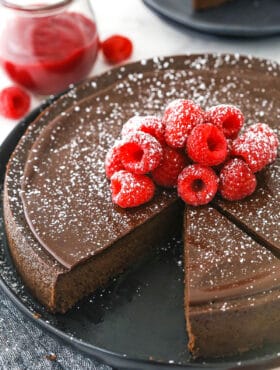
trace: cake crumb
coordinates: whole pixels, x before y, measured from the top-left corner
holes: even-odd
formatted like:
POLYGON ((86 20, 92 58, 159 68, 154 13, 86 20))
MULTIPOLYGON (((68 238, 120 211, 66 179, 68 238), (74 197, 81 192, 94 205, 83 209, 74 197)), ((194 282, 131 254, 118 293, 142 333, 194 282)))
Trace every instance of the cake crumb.
POLYGON ((57 355, 53 353, 51 353, 45 356, 47 360, 52 361, 56 361, 57 359, 57 355))
POLYGON ((33 313, 33 318, 38 319, 42 318, 41 317, 41 314, 40 314, 36 312, 33 313))

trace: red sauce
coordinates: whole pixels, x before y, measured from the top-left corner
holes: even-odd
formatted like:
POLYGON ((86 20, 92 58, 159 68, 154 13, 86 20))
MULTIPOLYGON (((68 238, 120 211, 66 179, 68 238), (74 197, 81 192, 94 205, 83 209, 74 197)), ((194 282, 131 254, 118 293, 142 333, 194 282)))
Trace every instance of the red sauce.
POLYGON ((92 21, 81 14, 70 12, 67 12, 54 16, 30 18, 31 17, 18 17, 8 24, 6 28, 2 33, 2 38, 0 46, 0 62, 4 69, 12 80, 36 93, 46 95, 60 92, 67 88, 69 84, 78 82, 87 76, 91 69, 96 58, 99 44, 96 24, 92 21))

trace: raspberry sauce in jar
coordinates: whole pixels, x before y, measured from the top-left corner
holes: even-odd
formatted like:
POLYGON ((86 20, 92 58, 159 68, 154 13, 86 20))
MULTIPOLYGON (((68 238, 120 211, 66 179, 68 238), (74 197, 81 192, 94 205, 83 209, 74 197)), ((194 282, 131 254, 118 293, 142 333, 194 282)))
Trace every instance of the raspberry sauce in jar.
POLYGON ((97 55, 99 42, 97 29, 93 14, 89 4, 86 0, 77 1, 73 0, 25 1, 25 5, 17 5, 23 1, 0 0, 2 7, 5 11, 5 17, 1 17, 2 24, 0 31, 0 64, 12 80, 35 93, 45 95, 58 93, 64 90, 72 83, 76 83, 85 78, 91 70, 97 55))

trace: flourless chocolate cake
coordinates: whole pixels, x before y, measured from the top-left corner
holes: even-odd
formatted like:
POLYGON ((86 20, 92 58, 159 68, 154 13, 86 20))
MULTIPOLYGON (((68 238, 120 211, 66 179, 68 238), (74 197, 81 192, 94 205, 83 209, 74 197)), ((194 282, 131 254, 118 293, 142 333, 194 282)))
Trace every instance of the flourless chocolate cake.
MULTIPOLYGON (((104 161, 106 153, 120 133, 122 125, 133 115, 160 115, 168 102, 177 98, 193 99, 205 108, 220 103, 229 103, 239 106, 248 119, 247 125, 263 120, 276 129, 279 115, 279 65, 270 62, 232 55, 217 56, 209 55, 194 55, 145 60, 110 71, 99 77, 87 81, 72 89, 46 109, 30 126, 20 141, 8 164, 4 195, 5 221, 12 257, 25 283, 40 302, 54 312, 65 312, 80 299, 106 283, 157 244, 159 240, 171 235, 182 221, 183 204, 178 200, 175 191, 159 190, 151 202, 135 209, 121 209, 112 203, 104 169, 104 161)), ((264 342, 280 341, 279 299, 280 295, 277 273, 278 261, 277 253, 269 251, 279 247, 279 223, 278 161, 260 174, 260 186, 256 193, 248 200, 231 203, 219 200, 208 207, 185 209, 185 230, 186 312, 190 348, 195 356, 219 356, 241 352, 259 346, 264 342), (258 321, 258 325, 243 325, 249 316, 258 321), (223 329, 226 322, 233 331, 235 340, 223 329), (271 310, 270 322, 260 307, 271 310), (240 336, 245 334, 247 346, 240 336), (276 330, 270 330, 273 321, 276 330)))

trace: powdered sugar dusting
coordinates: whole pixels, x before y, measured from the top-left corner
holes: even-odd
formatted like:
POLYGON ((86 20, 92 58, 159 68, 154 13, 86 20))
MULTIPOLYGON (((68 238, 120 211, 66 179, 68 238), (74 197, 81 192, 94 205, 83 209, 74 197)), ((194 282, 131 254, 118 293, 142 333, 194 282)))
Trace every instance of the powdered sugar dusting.
MULTIPOLYGON (((188 245, 189 256, 187 257, 190 268, 190 298, 191 302, 206 301, 217 301, 221 300, 227 302, 227 307, 230 308, 230 300, 238 296, 245 296, 271 289, 278 286, 280 281, 280 260, 264 247, 259 244, 211 207, 205 207, 203 208, 188 208, 186 215, 187 228, 186 229, 186 238, 188 245)), ((225 311, 226 307, 224 304, 221 309, 225 311)))
POLYGON ((261 240, 262 240, 272 248, 275 249, 279 249, 280 243, 280 234, 279 230, 280 218, 280 191, 279 187, 280 165, 280 161, 278 157, 276 161, 258 174, 258 186, 255 192, 248 198, 234 203, 225 201, 219 199, 216 204, 232 217, 236 219, 248 228, 261 240))

